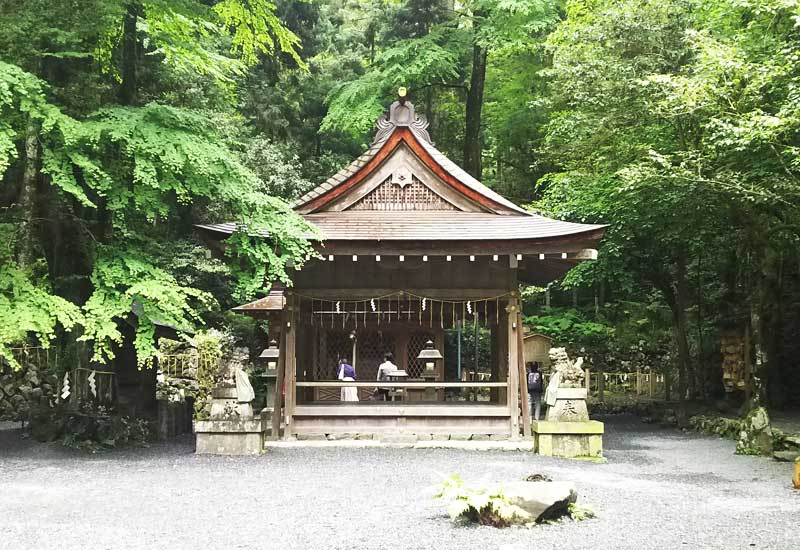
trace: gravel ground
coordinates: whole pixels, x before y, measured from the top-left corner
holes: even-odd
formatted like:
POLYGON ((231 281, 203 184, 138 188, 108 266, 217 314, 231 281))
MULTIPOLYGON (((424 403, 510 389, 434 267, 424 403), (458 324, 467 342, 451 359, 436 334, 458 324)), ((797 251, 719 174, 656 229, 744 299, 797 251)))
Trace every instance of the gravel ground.
POLYGON ((191 438, 141 449, 89 456, 20 439, 18 430, 0 431, 0 548, 98 549, 102 548, 237 549, 542 549, 735 549, 744 548, 797 549, 800 493, 791 488, 792 465, 754 457, 734 456, 732 442, 643 425, 632 418, 618 417, 607 420, 606 464, 546 458, 520 452, 365 448, 361 449, 333 448, 276 449, 261 457, 232 458, 194 455, 191 438), (577 483, 580 503, 593 507, 600 517, 580 522, 565 521, 528 528, 453 527, 427 489, 437 480, 437 473, 457 472, 468 479, 517 480, 536 471, 577 483))

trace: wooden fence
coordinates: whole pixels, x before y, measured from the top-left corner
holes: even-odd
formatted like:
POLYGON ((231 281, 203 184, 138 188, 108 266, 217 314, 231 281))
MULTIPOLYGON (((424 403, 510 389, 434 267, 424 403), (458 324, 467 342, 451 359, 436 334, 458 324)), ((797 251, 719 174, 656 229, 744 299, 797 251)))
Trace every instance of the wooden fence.
MULTIPOLYGON (((669 400, 671 391, 669 377, 663 373, 654 372, 644 369, 627 372, 603 372, 584 369, 586 377, 585 382, 589 398, 603 401, 607 398, 623 398, 638 400, 669 400)), ((462 374, 462 381, 490 381, 491 375, 488 373, 469 371, 464 370, 462 374)), ((544 388, 549 383, 550 373, 544 373, 544 388)))
MULTIPOLYGON (((37 346, 22 346, 10 348, 11 354, 18 363, 22 366, 22 371, 31 368, 43 371, 49 368, 56 368, 58 364, 58 352, 57 348, 45 348, 37 346)), ((11 373, 11 366, 5 358, 0 357, 0 374, 5 373, 11 373)))
POLYGON ((586 386, 589 396, 602 402, 608 397, 616 398, 621 397, 638 400, 670 399, 670 381, 668 376, 664 374, 641 369, 636 371, 624 372, 602 372, 585 369, 586 375, 586 386))

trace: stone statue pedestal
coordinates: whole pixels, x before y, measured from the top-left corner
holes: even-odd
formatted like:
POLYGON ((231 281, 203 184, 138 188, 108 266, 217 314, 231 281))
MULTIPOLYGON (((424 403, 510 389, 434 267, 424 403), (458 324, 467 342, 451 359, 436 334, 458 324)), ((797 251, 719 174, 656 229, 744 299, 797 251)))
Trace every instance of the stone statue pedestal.
POLYGON ((238 395, 236 387, 222 387, 218 386, 211 389, 212 401, 210 416, 213 419, 224 419, 230 416, 234 416, 240 419, 247 420, 252 419, 254 415, 251 403, 240 403, 237 399, 238 395))
POLYGON ((253 455, 262 454, 264 447, 264 430, 262 418, 246 420, 209 420, 196 422, 196 454, 231 455, 253 455))
POLYGON ((569 458, 584 457, 601 458, 603 449, 602 440, 604 429, 604 423, 595 420, 562 422, 561 421, 532 421, 532 430, 534 434, 534 445, 537 453, 541 455, 569 458))
POLYGON ((542 455, 568 458, 585 457, 602 457, 602 436, 604 432, 604 426, 602 422, 590 420, 586 403, 587 392, 585 388, 574 388, 558 387, 555 404, 548 408, 545 421, 532 421, 532 428, 536 452, 542 455))
POLYGON ((586 403, 587 393, 586 388, 573 388, 559 387, 557 390, 555 405, 547 408, 546 421, 580 422, 589 421, 589 416, 586 403))
POLYGON ((201 454, 234 455, 249 455, 262 453, 264 448, 265 430, 266 424, 261 417, 254 418, 251 402, 239 402, 237 387, 218 386, 212 389, 212 396, 211 419, 204 421, 195 422, 196 444, 196 453, 201 454))

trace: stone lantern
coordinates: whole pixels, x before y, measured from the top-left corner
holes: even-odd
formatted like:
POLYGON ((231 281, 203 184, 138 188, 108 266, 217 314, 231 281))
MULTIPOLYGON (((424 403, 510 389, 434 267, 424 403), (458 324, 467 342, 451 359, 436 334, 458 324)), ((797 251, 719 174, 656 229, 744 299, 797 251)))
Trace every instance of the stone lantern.
POLYGON ((262 376, 265 380, 265 407, 262 413, 271 413, 274 409, 276 387, 278 359, 280 351, 277 343, 275 339, 271 339, 267 348, 264 349, 258 358, 266 364, 266 368, 262 376))
MULTIPOLYGON (((416 358, 424 362, 424 369, 422 376, 426 382, 435 382, 437 377, 436 368, 436 362, 443 359, 443 357, 439 350, 436 349, 434 343, 429 339, 416 358)), ((436 389, 432 387, 425 389, 424 395, 426 400, 436 400, 436 389)))

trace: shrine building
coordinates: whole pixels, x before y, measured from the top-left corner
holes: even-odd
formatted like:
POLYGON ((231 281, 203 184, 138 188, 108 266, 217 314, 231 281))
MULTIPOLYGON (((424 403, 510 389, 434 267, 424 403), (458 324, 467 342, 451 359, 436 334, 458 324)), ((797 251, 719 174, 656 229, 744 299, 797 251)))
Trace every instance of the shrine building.
MULTIPOLYGON (((369 149, 346 167, 296 201, 293 210, 318 229, 324 240, 314 243, 320 255, 292 273, 292 287, 273 287, 268 296, 235 309, 243 313, 270 319, 270 337, 278 341, 277 387, 286 389, 275 396, 271 433, 286 439, 323 434, 410 434, 428 438, 436 434, 516 439, 530 434, 525 378, 519 285, 545 286, 580 262, 594 259, 605 226, 570 223, 532 214, 479 182, 436 149, 427 131, 427 122, 416 114, 413 104, 401 96, 377 122, 377 132, 369 149), (490 334, 490 364, 445 369, 445 335, 456 329, 476 328, 490 334), (376 382, 377 368, 389 351, 400 371, 390 381, 376 382), (356 368, 356 382, 337 380, 337 364, 344 357, 356 368), (341 401, 344 386, 357 388, 358 401, 341 401), (377 401, 376 387, 389 390, 390 400, 377 401)), ((235 223, 197 226, 204 237, 221 243, 237 229, 235 223)))

